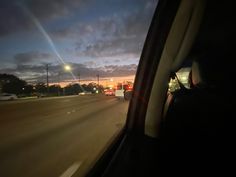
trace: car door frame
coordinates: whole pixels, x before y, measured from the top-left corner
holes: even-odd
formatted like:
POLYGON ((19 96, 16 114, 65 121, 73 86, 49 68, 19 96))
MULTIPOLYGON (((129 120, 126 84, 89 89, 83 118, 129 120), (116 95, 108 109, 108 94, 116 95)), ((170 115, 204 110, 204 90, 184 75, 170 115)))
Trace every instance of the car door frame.
POLYGON ((135 136, 140 136, 144 135, 145 119, 146 112, 150 95, 152 89, 153 83, 162 52, 177 11, 181 0, 171 1, 173 0, 159 0, 154 14, 152 20, 144 45, 142 52, 137 70, 136 76, 134 84, 134 90, 130 101, 129 108, 127 116, 127 120, 125 126, 115 138, 111 144, 107 148, 103 154, 96 163, 86 176, 89 177, 101 176, 112 164, 111 162, 113 161, 121 148, 126 142, 127 137, 131 134, 135 136))

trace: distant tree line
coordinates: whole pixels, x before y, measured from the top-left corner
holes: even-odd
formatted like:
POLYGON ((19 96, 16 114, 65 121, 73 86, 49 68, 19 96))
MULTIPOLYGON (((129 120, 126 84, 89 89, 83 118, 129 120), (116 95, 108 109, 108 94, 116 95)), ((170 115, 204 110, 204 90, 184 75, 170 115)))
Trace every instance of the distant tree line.
MULTIPOLYGON (((0 74, 0 91, 3 92, 18 94, 20 94, 24 92, 25 91, 27 91, 23 89, 26 88, 27 84, 26 81, 22 80, 17 77, 13 75, 7 74, 0 74)), ((27 90, 28 92, 28 88, 27 86, 27 90)))
POLYGON ((63 88, 59 85, 58 84, 52 85, 50 85, 47 89, 47 85, 43 82, 40 82, 36 84, 29 84, 25 81, 13 75, 9 74, 0 74, 0 93, 13 93, 18 95, 19 96, 52 96, 71 95, 75 95, 81 92, 85 91, 95 93, 99 92, 100 93, 104 92, 103 91, 103 86, 99 85, 99 87, 96 83, 82 84, 84 85, 77 84, 79 83, 69 84, 63 88))

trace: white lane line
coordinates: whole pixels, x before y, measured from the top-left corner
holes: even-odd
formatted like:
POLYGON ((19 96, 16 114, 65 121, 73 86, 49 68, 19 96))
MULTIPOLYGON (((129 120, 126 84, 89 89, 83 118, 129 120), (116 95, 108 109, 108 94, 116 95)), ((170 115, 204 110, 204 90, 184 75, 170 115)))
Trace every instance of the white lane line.
POLYGON ((110 99, 105 101, 107 103, 117 101, 117 99, 115 97, 114 99, 110 99))
POLYGON ((77 162, 75 163, 71 166, 61 175, 59 176, 62 177, 71 177, 79 168, 82 163, 83 162, 77 162))
POLYGON ((62 102, 68 102, 72 101, 68 99, 66 100, 62 100, 62 102))

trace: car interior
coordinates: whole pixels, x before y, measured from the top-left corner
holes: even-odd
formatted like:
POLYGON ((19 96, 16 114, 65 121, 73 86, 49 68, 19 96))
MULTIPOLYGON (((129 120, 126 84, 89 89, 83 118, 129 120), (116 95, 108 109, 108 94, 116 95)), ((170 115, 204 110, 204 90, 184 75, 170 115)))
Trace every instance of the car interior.
POLYGON ((126 125, 123 130, 90 171, 87 176, 121 177, 126 176, 168 176, 172 175, 191 176, 235 176, 235 145, 234 141, 236 133, 235 122, 233 86, 235 78, 235 69, 232 61, 234 57, 235 29, 235 13, 233 1, 189 0, 159 0, 143 49, 130 102, 126 125), (171 78, 178 77, 175 73, 185 65, 185 63, 191 63, 191 71, 189 75, 189 82, 190 88, 186 88, 180 83, 180 88, 172 93, 168 92, 168 84, 171 78))

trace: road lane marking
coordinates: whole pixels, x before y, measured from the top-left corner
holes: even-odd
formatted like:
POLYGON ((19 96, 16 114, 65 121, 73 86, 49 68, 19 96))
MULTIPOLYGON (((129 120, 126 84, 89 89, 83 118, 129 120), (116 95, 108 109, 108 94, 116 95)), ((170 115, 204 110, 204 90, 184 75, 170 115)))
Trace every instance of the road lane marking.
POLYGON ((71 111, 67 111, 67 113, 68 115, 76 112, 76 110, 74 109, 71 111))
POLYGON ((75 163, 71 166, 61 175, 59 176, 62 177, 70 177, 78 170, 82 163, 83 162, 77 162, 75 163))
POLYGON ((62 100, 62 102, 68 102, 72 101, 68 99, 66 100, 62 100))
POLYGON ((115 99, 111 99, 104 101, 107 103, 113 102, 118 100, 114 98, 115 99))

